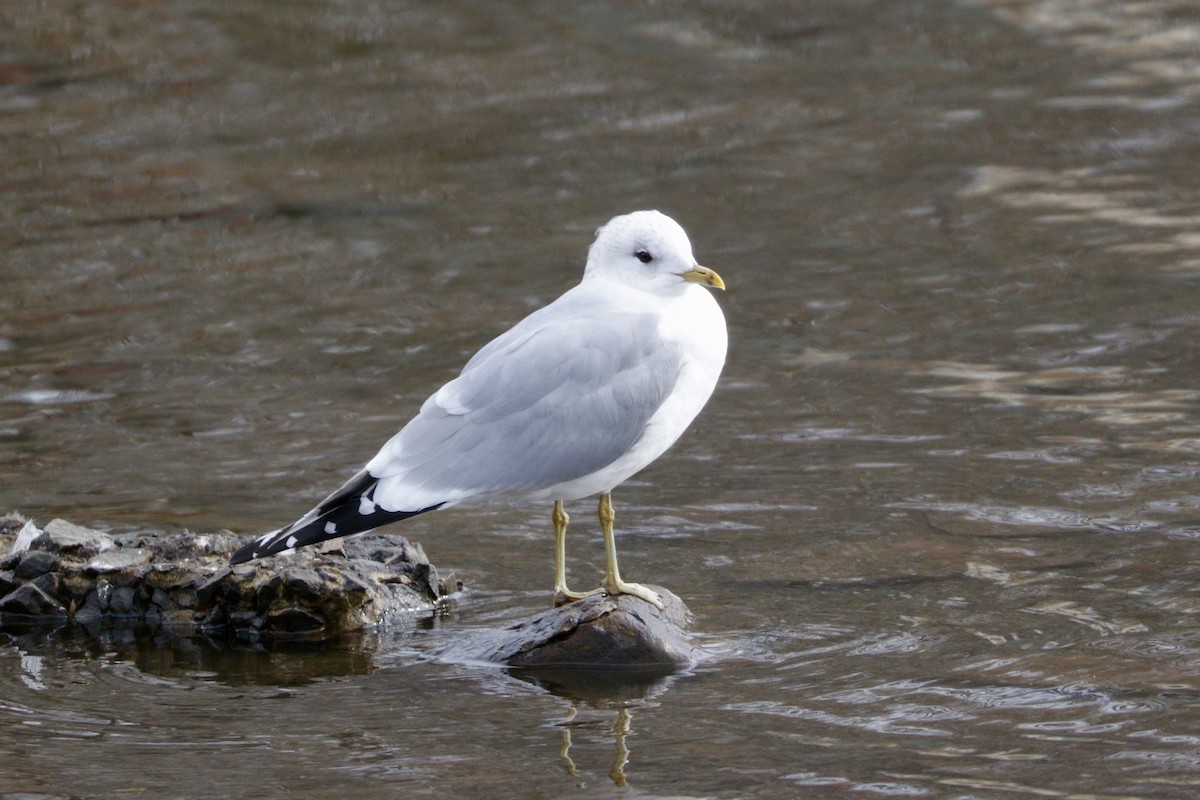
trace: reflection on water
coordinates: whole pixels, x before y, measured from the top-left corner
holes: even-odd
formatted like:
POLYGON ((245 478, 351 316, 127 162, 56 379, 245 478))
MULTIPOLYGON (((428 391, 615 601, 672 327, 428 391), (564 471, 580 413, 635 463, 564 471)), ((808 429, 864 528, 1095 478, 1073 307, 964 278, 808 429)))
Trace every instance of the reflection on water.
MULTIPOLYGON (((625 788, 629 784, 625 769, 629 761, 629 750, 626 742, 631 732, 631 715, 628 708, 622 706, 617 710, 612 729, 615 745, 615 756, 608 774, 614 785, 625 788)), ((562 745, 560 756, 567 774, 574 776, 579 769, 569 755, 572 744, 570 724, 575 720, 578 709, 571 707, 562 731, 562 745)))
MULTIPOLYGON (((1200 17, 1193 3, 1042 0, 689 5, 242 3, 237 12, 201 1, 75 6, 19 4, 0 12, 0 138, 6 158, 0 196, 0 503, 45 521, 57 516, 112 529, 269 530, 339 483, 483 342, 575 282, 592 229, 617 212, 657 206, 691 230, 697 255, 729 278, 730 365, 709 409, 677 449, 623 488, 622 564, 631 579, 665 584, 690 604, 706 660, 676 677, 533 675, 437 659, 440 650, 543 607, 553 559, 545 507, 458 508, 405 522, 405 532, 467 587, 444 617, 330 643, 254 650, 204 639, 148 639, 137 632, 7 631, 0 640, 0 795, 229 797, 244 794, 249 775, 266 796, 359 798, 403 795, 791 797, 1186 797, 1196 794, 1200 458, 1195 155, 1200 17)), ((571 579, 585 584, 602 570, 602 549, 585 524, 572 551, 571 579)))
POLYGON ((135 626, 110 628, 97 632, 74 626, 56 628, 18 627, 11 624, 5 627, 11 636, 10 643, 29 657, 40 660, 61 656, 86 662, 97 659, 126 663, 142 674, 172 684, 180 680, 199 679, 215 681, 232 686, 297 686, 332 677, 368 674, 374 670, 374 656, 379 647, 376 638, 368 635, 346 636, 328 645, 299 641, 282 641, 269 646, 148 630, 135 626))

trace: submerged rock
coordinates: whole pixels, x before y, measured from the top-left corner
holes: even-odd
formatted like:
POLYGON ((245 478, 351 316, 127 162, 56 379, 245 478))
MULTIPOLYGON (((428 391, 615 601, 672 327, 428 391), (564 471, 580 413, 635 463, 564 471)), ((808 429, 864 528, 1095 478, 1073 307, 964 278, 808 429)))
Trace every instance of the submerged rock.
POLYGON ((133 534, 113 536, 57 519, 40 531, 17 514, 0 517, 0 616, 0 622, 73 622, 89 627, 135 622, 155 628, 172 627, 185 633, 225 631, 240 637, 323 637, 382 624, 405 612, 432 610, 442 590, 437 575, 421 548, 397 536, 363 535, 345 541, 345 553, 325 553, 306 547, 293 555, 255 561, 230 568, 228 558, 242 541, 232 533, 133 534))

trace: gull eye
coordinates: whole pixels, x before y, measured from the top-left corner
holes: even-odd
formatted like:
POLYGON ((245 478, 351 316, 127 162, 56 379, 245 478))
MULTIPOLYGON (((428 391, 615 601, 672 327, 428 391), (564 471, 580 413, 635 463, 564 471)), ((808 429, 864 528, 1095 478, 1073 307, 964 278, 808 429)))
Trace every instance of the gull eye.
POLYGON ((635 255, 641 263, 645 264, 649 263, 654 259, 650 252, 644 249, 640 249, 635 252, 635 255))

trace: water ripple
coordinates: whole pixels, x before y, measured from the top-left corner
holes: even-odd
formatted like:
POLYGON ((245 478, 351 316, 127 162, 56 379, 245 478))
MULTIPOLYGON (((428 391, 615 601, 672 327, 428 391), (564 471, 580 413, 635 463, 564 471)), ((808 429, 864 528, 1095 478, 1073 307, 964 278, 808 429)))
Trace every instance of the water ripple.
POLYGON ((791 719, 798 719, 832 726, 854 728, 877 733, 911 736, 929 737, 949 735, 949 730, 927 726, 906 724, 908 720, 900 721, 888 715, 873 716, 849 714, 844 716, 823 710, 785 703, 778 701, 765 700, 751 702, 733 703, 722 706, 723 710, 745 713, 784 717, 791 719))
MULTIPOLYGON (((1114 514, 1092 515, 1077 511, 1053 507, 1017 506, 913 499, 887 504, 888 508, 918 509, 952 515, 957 519, 969 522, 981 522, 1010 527, 1058 530, 1064 531, 1100 529, 1117 532, 1135 532, 1162 528, 1162 522, 1137 518, 1128 518, 1114 514)), ((981 529, 978 533, 995 532, 990 529, 981 529)), ((969 533, 970 529, 954 531, 969 533)))
POLYGON ((116 396, 110 393, 94 392, 83 390, 30 389, 23 391, 11 393, 0 399, 7 402, 22 403, 40 406, 73 404, 91 402, 110 399, 116 396))

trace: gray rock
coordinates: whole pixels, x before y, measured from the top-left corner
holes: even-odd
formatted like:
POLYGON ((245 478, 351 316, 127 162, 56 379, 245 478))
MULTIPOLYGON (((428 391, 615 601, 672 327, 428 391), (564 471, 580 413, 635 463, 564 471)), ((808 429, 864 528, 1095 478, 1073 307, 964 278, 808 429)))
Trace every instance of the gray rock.
POLYGON ((67 615, 64 607, 31 583, 26 583, 0 599, 0 615, 7 615, 25 618, 44 618, 65 619, 67 615))
POLYGON ((132 569, 150 563, 150 551, 138 548, 129 549, 108 549, 91 559, 84 569, 93 574, 103 574, 132 569))
POLYGON ((28 550, 20 554, 20 558, 13 570, 14 577, 23 580, 32 580, 52 571, 58 568, 60 560, 56 554, 41 550, 28 550))
POLYGON ((110 609, 110 604, 114 586, 106 579, 102 578, 95 583, 95 594, 100 610, 104 613, 108 613, 110 609))
POLYGON ((137 618, 141 616, 139 606, 137 602, 137 593, 133 586, 120 586, 113 589, 109 598, 108 607, 109 613, 115 617, 126 618, 137 618))
POLYGON ((292 556, 268 559, 230 569, 227 559, 243 540, 227 532, 207 534, 123 534, 115 537, 60 520, 50 522, 25 552, 10 552, 21 530, 30 529, 18 514, 0 519, 0 553, 7 553, 0 565, 0 597, 9 613, 56 623, 67 616, 90 630, 112 626, 115 620, 142 622, 154 629, 221 631, 248 638, 270 636, 319 638, 382 624, 411 611, 431 612, 439 594, 438 576, 419 547, 398 538, 368 535, 346 542, 346 556, 306 549, 292 556))
POLYGON ((609 668, 672 669, 689 665, 695 661, 696 651, 686 637, 691 616, 682 601, 670 591, 654 586, 664 603, 663 611, 633 595, 593 596, 546 611, 504 629, 491 631, 473 637, 472 641, 455 643, 438 653, 439 659, 455 661, 481 661, 526 668, 609 668))
POLYGON ((61 596, 63 588, 63 580, 59 572, 47 572, 28 582, 52 598, 61 596))
POLYGON ((264 620, 265 626, 279 634, 305 636, 319 634, 325 628, 326 620, 311 611, 300 608, 286 607, 279 610, 268 613, 264 620))
POLYGON ((78 604, 73 616, 75 622, 84 627, 90 629, 98 627, 102 624, 104 617, 104 612, 100 607, 99 598, 97 592, 93 590, 85 596, 82 603, 78 604))
POLYGON ((93 556, 112 547, 114 543, 113 539, 106 534, 56 518, 46 525, 41 536, 37 537, 32 544, 32 548, 82 557, 93 556))
MULTIPOLYGON (((58 624, 69 619, 89 631, 118 635, 131 620, 160 632, 222 634, 245 638, 325 638, 344 632, 374 627, 433 611, 443 587, 421 548, 399 537, 365 534, 344 541, 345 555, 305 548, 292 555, 260 560, 230 568, 228 558, 242 540, 228 533, 126 534, 114 537, 55 519, 25 552, 8 555, 0 566, 0 627, 7 616, 58 624)), ((689 615, 683 603, 669 591, 658 589, 666 607, 662 610, 633 596, 594 596, 544 612, 503 629, 490 630, 458 642, 439 655, 444 659, 503 664, 537 680, 578 687, 578 676, 588 672, 645 686, 695 661, 697 652, 687 638, 689 615)), ((10 548, 17 535, 14 522, 0 532, 0 553, 10 548)))
POLYGON ((10 536, 17 535, 22 528, 28 523, 28 519, 19 513, 10 511, 0 515, 0 536, 10 536))

